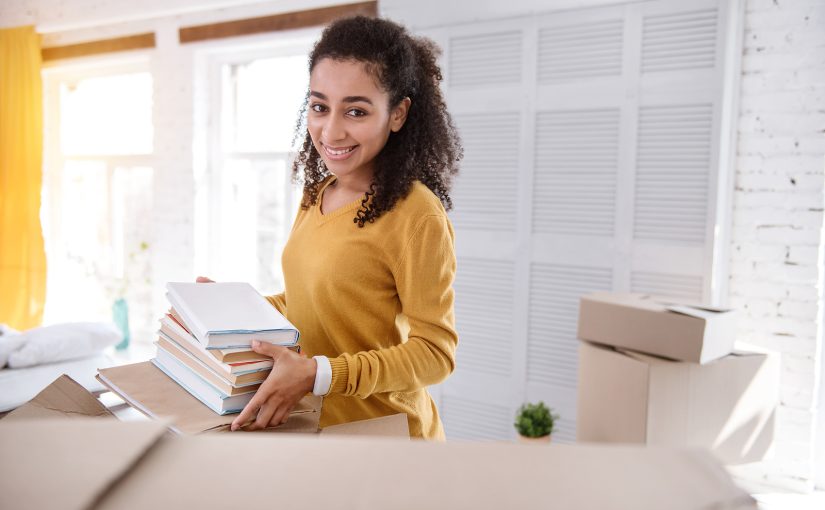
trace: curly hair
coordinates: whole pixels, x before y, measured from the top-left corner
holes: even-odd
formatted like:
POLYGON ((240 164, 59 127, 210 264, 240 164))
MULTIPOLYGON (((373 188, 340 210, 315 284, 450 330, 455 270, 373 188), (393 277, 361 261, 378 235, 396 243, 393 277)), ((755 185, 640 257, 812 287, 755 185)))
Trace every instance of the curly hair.
MULTIPOLYGON (((337 20, 327 27, 309 55, 309 73, 325 57, 337 61, 360 61, 388 94, 391 110, 407 96, 411 102, 406 121, 399 131, 391 133, 385 145, 375 158, 373 180, 353 221, 362 227, 393 208, 397 201, 406 196, 415 180, 419 180, 437 196, 448 211, 453 207, 449 192, 463 154, 460 140, 439 87, 442 75, 436 60, 441 51, 434 42, 426 38, 411 36, 404 27, 384 19, 357 16, 337 20)), ((306 128, 307 95, 296 130, 296 140, 304 137, 292 167, 293 177, 298 183, 303 176, 303 209, 317 203, 322 182, 330 175, 306 128)))

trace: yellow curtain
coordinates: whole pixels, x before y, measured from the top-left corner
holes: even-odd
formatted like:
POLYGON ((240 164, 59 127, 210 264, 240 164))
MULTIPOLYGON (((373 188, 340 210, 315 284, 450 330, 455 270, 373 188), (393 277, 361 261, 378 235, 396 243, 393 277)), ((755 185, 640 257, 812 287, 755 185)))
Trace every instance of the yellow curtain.
POLYGON ((46 288, 46 264, 43 237, 40 220, 43 134, 41 64, 40 40, 33 27, 0 29, 0 322, 22 330, 37 326, 42 322, 46 288))

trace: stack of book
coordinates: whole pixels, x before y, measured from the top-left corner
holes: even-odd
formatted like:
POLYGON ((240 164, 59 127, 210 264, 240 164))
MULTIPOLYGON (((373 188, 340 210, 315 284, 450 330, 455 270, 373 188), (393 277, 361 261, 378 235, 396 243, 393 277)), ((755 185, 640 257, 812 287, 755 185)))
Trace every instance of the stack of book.
POLYGON ((270 372, 273 365, 273 358, 251 351, 251 340, 265 341, 297 350, 298 330, 249 284, 229 282, 224 283, 167 283, 167 298, 173 307, 161 320, 156 343, 157 353, 152 363, 187 391, 215 412, 222 415, 241 411, 270 372))

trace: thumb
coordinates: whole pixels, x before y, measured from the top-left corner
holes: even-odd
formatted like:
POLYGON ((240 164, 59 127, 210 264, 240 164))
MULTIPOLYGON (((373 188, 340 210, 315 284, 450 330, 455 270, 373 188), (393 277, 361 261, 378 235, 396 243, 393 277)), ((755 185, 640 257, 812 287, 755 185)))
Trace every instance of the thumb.
POLYGON ((257 353, 266 355, 275 358, 277 358, 285 347, 277 346, 271 343, 257 340, 253 340, 251 344, 252 350, 257 353))

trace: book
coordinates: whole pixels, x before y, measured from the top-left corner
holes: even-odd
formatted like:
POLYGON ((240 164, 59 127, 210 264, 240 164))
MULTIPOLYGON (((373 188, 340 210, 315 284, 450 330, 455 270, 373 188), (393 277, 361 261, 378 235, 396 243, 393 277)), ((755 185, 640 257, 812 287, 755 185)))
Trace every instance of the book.
POLYGON ((272 370, 262 370, 239 375, 228 374, 219 372, 195 356, 173 340, 165 338, 161 332, 155 343, 157 347, 176 357, 180 361, 208 382, 224 393, 230 395, 238 394, 248 391, 248 387, 252 385, 259 386, 272 370))
MULTIPOLYGON (((272 357, 252 351, 247 348, 230 348, 226 349, 209 349, 208 352, 219 361, 226 363, 239 363, 260 360, 268 360, 272 357)), ((299 345, 287 346, 286 347, 297 352, 300 352, 299 345)))
POLYGON ((231 375, 240 375, 258 371, 271 369, 274 360, 266 355, 263 359, 256 359, 245 361, 229 363, 220 361, 212 354, 215 350, 207 349, 169 317, 165 316, 160 322, 161 326, 157 334, 175 342, 216 371, 227 377, 231 375))
MULTIPOLYGON (((254 362, 260 360, 271 360, 271 357, 264 354, 257 353, 247 348, 207 349, 201 345, 193 335, 188 330, 182 319, 171 307, 166 317, 171 320, 167 321, 170 328, 177 332, 188 341, 190 341, 204 348, 206 352, 221 362, 230 364, 254 362)), ((302 352, 299 344, 284 347, 298 353, 302 352)), ((163 318, 160 323, 164 323, 163 318)))
POLYGON ((216 387, 209 383, 171 354, 161 348, 158 348, 156 357, 151 360, 153 364, 181 387, 216 413, 220 415, 240 412, 255 395, 255 386, 248 387, 251 391, 236 395, 229 395, 220 391, 216 387))
POLYGON ((250 285, 244 282, 222 282, 212 283, 168 282, 167 287, 167 298, 183 320, 192 335, 207 348, 230 348, 249 347, 253 339, 284 346, 295 345, 299 338, 299 332, 286 318, 250 285))

